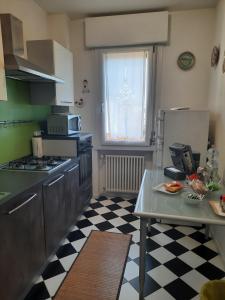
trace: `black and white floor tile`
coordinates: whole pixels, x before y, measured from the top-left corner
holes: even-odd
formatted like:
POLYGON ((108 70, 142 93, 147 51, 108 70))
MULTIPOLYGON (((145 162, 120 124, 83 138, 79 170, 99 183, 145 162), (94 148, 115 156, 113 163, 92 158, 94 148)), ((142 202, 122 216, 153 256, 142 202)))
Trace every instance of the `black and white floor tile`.
MULTIPOLYGON (((145 300, 181 300, 198 299, 198 294, 202 285, 209 280, 225 278, 225 272, 223 263, 214 243, 211 239, 205 241, 204 229, 199 229, 192 227, 173 225, 169 225, 155 222, 151 226, 151 230, 148 234, 146 260, 145 300)), ((118 197, 109 199, 103 197, 96 199, 92 199, 90 205, 81 217, 77 224, 69 234, 66 239, 27 296, 24 300, 39 300, 52 299, 56 292, 76 258, 91 230, 97 230, 132 234, 132 243, 129 253, 119 300, 138 300, 139 244, 139 219, 132 214, 135 205, 136 199, 123 199, 118 197)))

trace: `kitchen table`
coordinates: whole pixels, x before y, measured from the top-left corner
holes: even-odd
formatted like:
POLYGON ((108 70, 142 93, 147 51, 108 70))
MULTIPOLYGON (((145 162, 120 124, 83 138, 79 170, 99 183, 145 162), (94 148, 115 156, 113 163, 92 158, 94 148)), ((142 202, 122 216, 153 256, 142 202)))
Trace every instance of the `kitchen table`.
POLYGON ((225 225, 225 218, 217 216, 213 211, 208 202, 209 199, 219 199, 219 194, 224 193, 225 190, 216 193, 210 193, 202 202, 197 205, 193 205, 187 204, 182 196, 182 192, 175 195, 167 194, 153 190, 153 187, 158 185, 161 183, 171 181, 171 179, 163 175, 163 170, 145 170, 137 200, 134 215, 140 217, 140 253, 139 276, 139 299, 144 299, 145 264, 146 242, 146 228, 148 223, 151 222, 151 218, 166 219, 172 220, 185 221, 209 225, 211 224, 218 225, 225 225))

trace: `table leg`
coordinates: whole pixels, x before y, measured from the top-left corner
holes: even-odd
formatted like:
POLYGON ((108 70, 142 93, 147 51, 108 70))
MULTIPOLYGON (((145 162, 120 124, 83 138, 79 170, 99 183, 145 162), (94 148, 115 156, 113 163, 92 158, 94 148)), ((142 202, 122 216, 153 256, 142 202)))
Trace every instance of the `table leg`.
POLYGON ((148 220, 147 227, 149 233, 151 230, 152 219, 150 217, 148 220))
POLYGON ((210 228, 209 224, 206 224, 205 227, 205 237, 208 241, 209 238, 210 228))
POLYGON ((139 300, 143 300, 144 298, 144 291, 145 273, 145 264, 146 246, 146 233, 147 219, 141 217, 140 220, 140 256, 139 275, 139 300))

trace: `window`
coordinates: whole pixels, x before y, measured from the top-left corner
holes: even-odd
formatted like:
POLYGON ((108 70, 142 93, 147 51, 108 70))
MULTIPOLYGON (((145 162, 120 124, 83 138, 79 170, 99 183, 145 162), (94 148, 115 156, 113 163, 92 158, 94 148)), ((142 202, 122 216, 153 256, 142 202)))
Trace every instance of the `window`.
POLYGON ((109 144, 135 144, 146 145, 149 134, 149 118, 150 116, 148 112, 149 108, 149 62, 150 52, 147 50, 140 50, 126 50, 108 51, 103 53, 103 105, 104 143, 109 144))

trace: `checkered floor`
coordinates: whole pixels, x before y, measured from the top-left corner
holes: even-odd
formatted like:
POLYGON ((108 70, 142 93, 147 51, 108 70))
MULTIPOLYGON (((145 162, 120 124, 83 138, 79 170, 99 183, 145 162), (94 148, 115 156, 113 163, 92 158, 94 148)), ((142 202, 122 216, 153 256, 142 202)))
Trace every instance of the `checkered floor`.
MULTIPOLYGON (((198 293, 201 287, 206 281, 214 279, 220 279, 225 277, 224 268, 221 258, 218 254, 213 240, 205 240, 204 230, 192 227, 154 223, 151 228, 147 241, 146 268, 145 299, 158 300, 183 299, 181 300, 194 299, 198 299, 198 293)), ((118 197, 110 199, 101 196, 98 200, 92 199, 90 205, 84 213, 77 224, 69 234, 63 245, 59 248, 56 254, 25 299, 32 300, 51 299, 55 294, 77 256, 91 230, 104 230, 116 232, 128 233, 133 235, 132 244, 130 249, 125 271, 123 283, 119 300, 138 300, 139 242, 139 219, 132 215, 136 199, 126 200, 118 197)))

